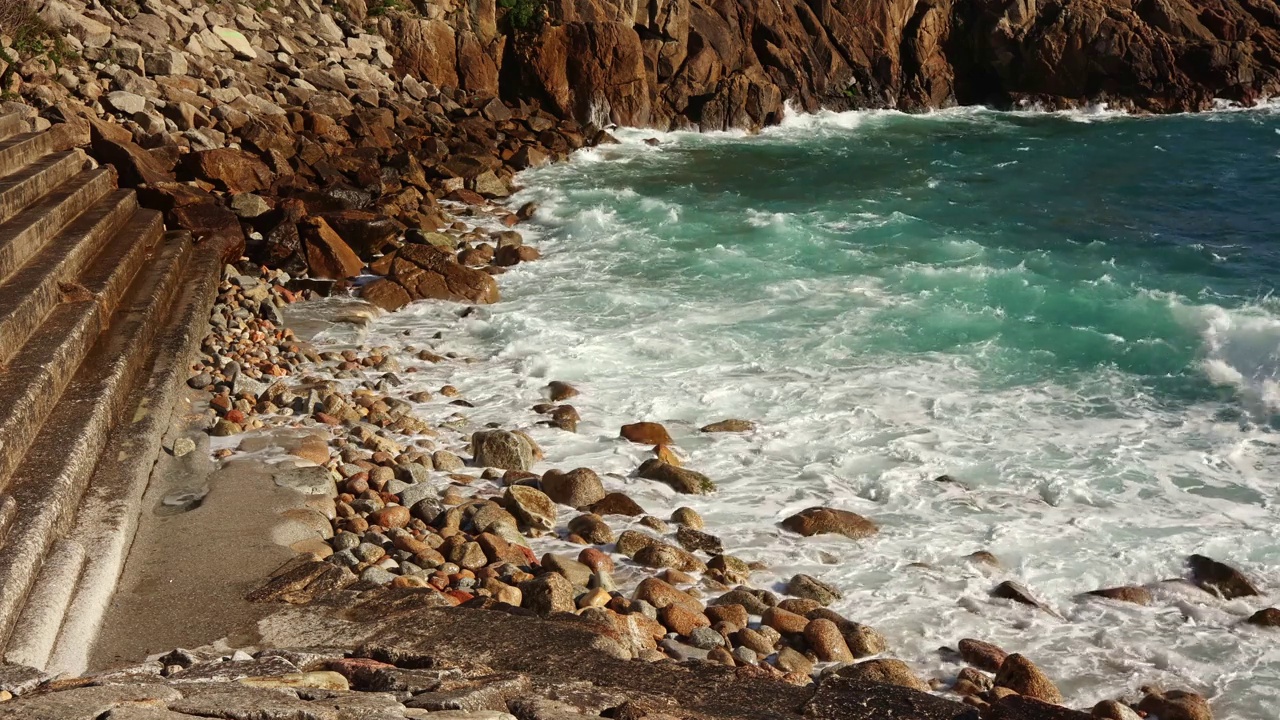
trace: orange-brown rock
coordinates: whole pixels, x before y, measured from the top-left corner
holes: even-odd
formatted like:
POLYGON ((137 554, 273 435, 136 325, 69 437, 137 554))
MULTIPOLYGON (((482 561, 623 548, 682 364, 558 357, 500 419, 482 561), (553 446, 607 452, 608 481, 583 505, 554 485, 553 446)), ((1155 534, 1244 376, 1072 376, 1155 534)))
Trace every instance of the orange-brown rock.
POLYGON ((782 526, 786 529, 804 536, 811 536, 821 534, 840 534, 853 539, 865 538, 876 533, 879 529, 873 522, 853 512, 825 507, 812 507, 782 520, 782 526))
POLYGON ((665 427, 659 423, 653 422, 640 422, 622 426, 620 435, 631 442, 644 445, 659 446, 672 445, 673 441, 665 427))
POLYGON ((184 158, 184 169, 197 178, 213 182, 218 188, 234 194, 257 192, 270 188, 275 176, 268 166, 255 156, 245 151, 229 148, 217 148, 187 154, 184 158))
POLYGON ((406 245, 399 250, 392 264, 391 279, 401 285, 413 299, 436 299, 485 304, 496 302, 499 298, 498 287, 493 277, 484 272, 468 268, 456 262, 452 253, 430 245, 406 245))
POLYGON ((321 217, 308 217, 299 222, 298 229, 301 235, 308 270, 312 278, 336 280, 353 277, 361 274, 364 264, 352 250, 321 217))

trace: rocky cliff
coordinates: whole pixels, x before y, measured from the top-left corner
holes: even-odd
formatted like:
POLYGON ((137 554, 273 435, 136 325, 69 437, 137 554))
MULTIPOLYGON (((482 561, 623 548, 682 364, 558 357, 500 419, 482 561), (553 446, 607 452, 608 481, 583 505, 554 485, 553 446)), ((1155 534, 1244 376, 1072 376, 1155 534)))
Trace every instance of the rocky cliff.
POLYGON ((757 127, 777 120, 788 100, 800 108, 893 108, 917 110, 963 104, 1057 107, 1104 102, 1116 107, 1155 112, 1204 110, 1220 99, 1248 104, 1273 94, 1280 82, 1280 8, 1274 0, 610 0, 523 0, 500 3, 525 8, 519 28, 493 0, 419 1, 419 13, 382 18, 380 25, 401 70, 417 73, 439 85, 461 84, 466 89, 501 93, 507 99, 538 99, 549 109, 588 122, 673 128, 757 127))

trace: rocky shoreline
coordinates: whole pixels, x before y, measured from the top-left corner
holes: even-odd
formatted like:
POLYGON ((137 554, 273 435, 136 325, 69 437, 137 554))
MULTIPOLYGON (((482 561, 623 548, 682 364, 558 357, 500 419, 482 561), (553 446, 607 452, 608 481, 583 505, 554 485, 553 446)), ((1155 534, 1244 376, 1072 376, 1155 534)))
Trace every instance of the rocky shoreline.
MULTIPOLYGON (((533 470, 543 455, 520 418, 480 427, 466 417, 472 403, 451 385, 409 393, 403 381, 423 368, 471 362, 428 346, 322 347, 299 340, 284 320, 289 306, 350 293, 389 313, 421 300, 482 304, 497 302, 505 269, 540 258, 518 230, 538 209, 506 205, 521 171, 612 140, 605 123, 715 129, 776 122, 786 99, 806 108, 866 106, 934 107, 974 99, 1040 99, 1052 105, 1111 98, 1147 110, 1203 109, 1216 96, 1251 102, 1275 87, 1275 71, 1264 53, 1240 52, 1212 66, 1236 81, 1191 83, 1178 61, 1244 32, 1269 48, 1274 29, 1222 2, 1192 21, 1173 11, 1168 22, 1195 37, 1153 60, 1158 86, 1096 83, 1100 68, 1091 64, 1062 82, 1035 83, 1007 59, 1056 45, 1045 36, 1050 9, 985 8, 977 18, 945 2, 910 11, 889 4, 867 38, 836 42, 839 23, 872 10, 857 3, 821 3, 819 42, 803 47, 808 5, 787 3, 724 15, 696 0, 623 9, 590 2, 541 5, 540 28, 510 28, 517 4, 430 5, 414 15, 354 0, 283 7, 155 1, 79 5, 49 0, 40 15, 83 60, 60 65, 49 49, 11 64, 4 76, 44 123, 59 123, 173 227, 232 246, 198 366, 191 368, 190 388, 207 394, 206 426, 223 460, 254 431, 297 427, 311 434, 280 449, 307 467, 323 468, 325 489, 307 508, 323 519, 314 536, 291 545, 297 555, 249 596, 256 602, 295 605, 263 621, 259 646, 171 652, 137 667, 65 681, 7 665, 0 676, 0 717, 457 717, 528 718, 823 717, 1052 718, 1199 720, 1212 717, 1204 697, 1153 689, 1082 712, 1066 709, 1055 683, 1026 657, 971 638, 943 651, 969 665, 955 677, 921 678, 870 625, 827 609, 842 591, 804 573, 790 577, 783 592, 752 586, 753 564, 728 552, 694 510, 680 506, 648 512, 589 468, 533 470), (991 23, 1003 32, 996 68, 1006 75, 983 86, 951 50, 991 23), (604 698, 553 692, 569 682, 612 687, 604 698), (452 627, 505 649, 482 651, 449 636, 452 627), (576 554, 539 549, 550 538, 582 547, 576 554), (552 652, 572 655, 582 667, 546 662, 552 652), (615 58, 607 72, 581 57, 615 58)), ((685 494, 714 493, 715 480, 682 465, 667 427, 639 418, 618 430, 621 439, 652 451, 635 476, 685 494)), ((781 523, 788 532, 864 538, 878 531, 873 521, 837 508, 810 508, 781 523)), ((546 427, 572 434, 580 420, 573 386, 554 381, 528 402, 546 427)), ((1191 580, 1205 592, 1226 598, 1259 593, 1244 575, 1209 558, 1191 557, 1191 580)), ((991 595, 1045 610, 1028 589, 1005 581, 991 595)), ((1093 3, 1078 22, 1115 23, 1109 4, 1093 3)), ((1095 591, 1113 601, 1144 602, 1143 587, 1095 591)), ((1160 45, 1144 18, 1126 48, 1160 45)), ((703 432, 749 432, 749 420, 725 419, 703 432)), ((1273 608, 1250 620, 1263 626, 1280 623, 1273 608)))

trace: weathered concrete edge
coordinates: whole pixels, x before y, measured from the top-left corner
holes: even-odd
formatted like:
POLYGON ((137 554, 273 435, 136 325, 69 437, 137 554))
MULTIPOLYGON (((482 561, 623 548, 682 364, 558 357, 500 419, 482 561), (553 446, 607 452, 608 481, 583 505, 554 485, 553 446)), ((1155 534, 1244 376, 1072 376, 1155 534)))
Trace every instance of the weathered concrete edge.
MULTIPOLYGON (((66 613, 54 639, 45 669, 52 674, 82 674, 87 668, 89 656, 117 586, 138 527, 141 504, 186 380, 186 369, 208 331, 209 310, 216 297, 225 243, 198 243, 184 275, 187 279, 180 310, 155 342, 152 369, 146 381, 136 386, 108 446, 117 452, 101 457, 70 536, 92 550, 72 594, 66 613)), ((171 233, 166 242, 192 242, 188 232, 171 233)))

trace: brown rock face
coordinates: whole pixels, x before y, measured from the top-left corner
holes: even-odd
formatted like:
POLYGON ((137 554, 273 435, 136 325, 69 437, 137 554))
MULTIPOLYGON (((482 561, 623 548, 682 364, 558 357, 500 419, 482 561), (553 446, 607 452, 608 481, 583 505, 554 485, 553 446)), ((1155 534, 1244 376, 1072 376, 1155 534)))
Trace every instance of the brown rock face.
POLYGON ((195 176, 215 183, 219 188, 235 194, 256 192, 269 189, 275 177, 266 164, 253 155, 245 151, 228 148, 220 148, 187 154, 184 161, 186 169, 195 176))
POLYGON ((853 539, 865 538, 876 533, 878 529, 873 522, 852 512, 824 507, 813 507, 782 520, 782 526, 786 529, 806 537, 821 534, 840 534, 853 539))
POLYGON ((391 279, 400 284, 413 299, 436 299, 485 304, 497 302, 499 295, 498 287, 492 276, 480 271, 468 268, 457 263, 452 253, 429 245, 407 245, 398 250, 392 265, 391 279))
POLYGON ((316 217, 310 217, 302 220, 298 225, 302 240, 307 266, 311 277, 315 278, 337 280, 357 276, 362 272, 364 264, 351 248, 341 239, 323 219, 316 217))
MULTIPOLYGON (((697 125, 703 129, 754 128, 779 120, 786 100, 807 111, 823 107, 895 107, 908 110, 978 103, 1006 106, 1032 101, 1052 107, 1100 102, 1154 112, 1205 109, 1218 97, 1249 103, 1280 90, 1280 8, 1247 0, 1172 1, 1137 5, 1126 0, 1042 0, 1036 3, 995 0, 916 2, 912 0, 649 0, 635 4, 609 0, 548 0, 546 22, 516 40, 505 54, 501 91, 509 97, 536 97, 577 120, 666 127, 697 125)), ((441 50, 433 55, 414 49, 410 56, 434 77, 450 77, 448 60, 457 54, 441 31, 426 28, 402 33, 410 48, 426 47, 428 35, 441 50)))
POLYGON ((559 115, 602 124, 610 122, 626 125, 646 126, 650 124, 650 95, 645 64, 645 49, 631 22, 569 22, 561 25, 545 25, 532 41, 516 49, 519 64, 523 72, 523 88, 533 96, 545 98, 550 108, 559 115))
POLYGON ((456 36, 450 24, 442 20, 431 20, 399 14, 394 14, 379 20, 378 33, 387 39, 389 48, 395 51, 395 71, 402 74, 409 74, 428 81, 438 86, 458 86, 458 61, 456 36))

